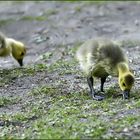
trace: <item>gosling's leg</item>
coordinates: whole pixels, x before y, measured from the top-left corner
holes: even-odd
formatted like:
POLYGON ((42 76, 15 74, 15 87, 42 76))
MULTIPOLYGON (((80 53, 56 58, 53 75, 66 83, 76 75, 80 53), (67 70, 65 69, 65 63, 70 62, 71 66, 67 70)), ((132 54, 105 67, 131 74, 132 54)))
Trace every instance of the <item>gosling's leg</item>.
POLYGON ((102 79, 101 77, 101 87, 100 88, 101 92, 104 92, 104 84, 106 80, 107 77, 103 77, 102 79))
POLYGON ((90 96, 95 95, 96 94, 94 89, 93 86, 93 82, 94 82, 92 77, 88 77, 87 79, 88 85, 90 89, 90 96))
POLYGON ((103 96, 99 96, 95 95, 96 93, 94 88, 93 87, 94 81, 93 77, 87 77, 87 81, 90 89, 90 97, 91 95, 94 100, 98 100, 99 101, 104 99, 104 97, 103 96))

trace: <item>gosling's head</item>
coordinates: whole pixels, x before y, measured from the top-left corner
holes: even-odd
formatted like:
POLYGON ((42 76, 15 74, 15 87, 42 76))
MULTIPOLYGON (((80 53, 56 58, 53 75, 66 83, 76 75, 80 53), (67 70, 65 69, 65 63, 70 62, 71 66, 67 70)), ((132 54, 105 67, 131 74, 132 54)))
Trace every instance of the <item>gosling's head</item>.
POLYGON ((12 46, 12 55, 18 62, 20 66, 23 66, 23 59, 26 53, 26 49, 23 43, 19 42, 20 41, 16 41, 11 44, 12 46))
POLYGON ((132 73, 128 72, 124 74, 119 76, 119 85, 121 89, 123 92, 123 97, 124 99, 128 99, 130 95, 130 91, 134 83, 134 77, 132 73))

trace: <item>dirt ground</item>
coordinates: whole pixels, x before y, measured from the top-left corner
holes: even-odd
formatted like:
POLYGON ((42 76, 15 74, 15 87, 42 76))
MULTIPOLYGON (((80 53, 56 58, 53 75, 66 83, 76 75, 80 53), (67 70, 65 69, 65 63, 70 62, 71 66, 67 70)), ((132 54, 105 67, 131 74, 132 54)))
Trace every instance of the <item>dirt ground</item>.
MULTIPOLYGON (((140 6, 139 2, 109 2, 103 3, 81 2, 58 2, 52 1, 32 2, 34 1, 26 2, 20 2, 0 2, 0 31, 4 33, 7 36, 21 41, 25 43, 27 48, 27 54, 24 60, 24 67, 27 68, 36 64, 42 63, 48 65, 55 64, 56 61, 62 59, 66 60, 70 60, 74 58, 74 55, 65 55, 65 48, 68 49, 74 47, 76 43, 80 43, 90 38, 99 37, 105 37, 125 42, 124 49, 128 56, 130 61, 130 68, 134 71, 137 78, 134 88, 139 88, 140 64, 139 57, 140 59, 140 48, 139 44, 140 34, 140 6), (54 56, 47 61, 41 60, 41 55, 47 52, 54 56)), ((49 84, 59 85, 66 92, 76 91, 80 86, 80 89, 84 88, 87 89, 86 84, 84 77, 79 78, 78 74, 61 76, 61 74, 56 72, 52 73, 48 73, 45 71, 40 71, 34 75, 19 77, 13 76, 10 82, 0 87, 0 97, 9 97, 20 98, 19 102, 15 104, 0 107, 0 115, 7 114, 13 114, 22 111, 24 104, 31 101, 32 97, 29 98, 28 94, 32 89, 41 85, 49 84), (61 78, 66 85, 60 84, 58 82, 61 78)), ((0 58, 0 70, 8 73, 9 72, 19 68, 17 62, 9 57, 5 58, 0 58)), ((108 81, 106 85, 114 84, 117 80, 115 78, 114 81, 108 81)), ((79 69, 78 65, 74 68, 79 69)), ((4 76, 1 74, 1 80, 4 76)), ((23 69, 24 74, 24 68, 23 69)))

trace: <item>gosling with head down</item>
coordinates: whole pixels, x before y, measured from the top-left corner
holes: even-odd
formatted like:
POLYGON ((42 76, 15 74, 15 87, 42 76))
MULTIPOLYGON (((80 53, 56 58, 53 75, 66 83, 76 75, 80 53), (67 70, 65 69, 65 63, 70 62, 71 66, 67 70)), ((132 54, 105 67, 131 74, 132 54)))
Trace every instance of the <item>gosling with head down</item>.
POLYGON ((87 77, 87 81, 90 89, 90 94, 94 100, 103 100, 104 98, 104 96, 97 96, 95 90, 93 86, 94 84, 94 77, 100 78, 101 80, 101 84, 100 89, 103 93, 104 91, 104 84, 106 80, 106 78, 110 75, 114 76, 118 76, 118 81, 120 88, 123 92, 123 94, 122 94, 124 99, 128 99, 130 95, 130 91, 134 83, 134 75, 130 72, 128 64, 128 60, 122 49, 120 48, 118 44, 114 42, 107 39, 101 38, 97 38, 99 39, 91 39, 87 41, 83 44, 81 45, 76 54, 76 56, 79 62, 82 69, 85 73, 87 77))
POLYGON ((22 65, 23 67, 23 59, 26 53, 26 49, 23 43, 19 41, 15 40, 14 39, 5 37, 1 32, 0 34, 0 57, 5 57, 11 55, 12 55, 15 60, 17 60, 17 61, 21 67, 22 65))

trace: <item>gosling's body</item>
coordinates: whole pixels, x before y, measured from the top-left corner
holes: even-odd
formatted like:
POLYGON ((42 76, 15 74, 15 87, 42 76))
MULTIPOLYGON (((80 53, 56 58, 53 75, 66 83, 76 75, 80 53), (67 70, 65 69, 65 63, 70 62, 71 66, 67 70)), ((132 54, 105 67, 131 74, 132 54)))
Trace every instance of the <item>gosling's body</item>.
MULTIPOLYGON (((117 76, 119 77, 119 79, 123 77, 123 80, 124 82, 127 76, 127 74, 130 78, 128 79, 131 79, 130 83, 130 90, 133 83, 133 75, 129 70, 127 57, 124 54, 121 48, 114 42, 107 39, 102 39, 97 38, 99 39, 92 39, 85 42, 78 50, 76 55, 82 69, 85 73, 87 76, 88 85, 89 85, 91 91, 90 91, 94 98, 98 100, 102 100, 104 98, 102 97, 95 97, 95 92, 93 87, 94 79, 92 78, 96 77, 101 78, 101 91, 103 91, 104 82, 105 82, 108 75, 117 76), (125 74, 125 78, 124 76, 125 74)), ((123 91, 120 80, 119 83, 120 87, 123 91)), ((125 81, 128 83, 130 82, 125 81)))
POLYGON ((23 64, 23 59, 26 53, 26 49, 23 43, 19 41, 15 40, 11 38, 6 37, 2 34, 0 34, 0 57, 5 57, 11 55, 17 60, 20 66, 24 65, 23 64))

